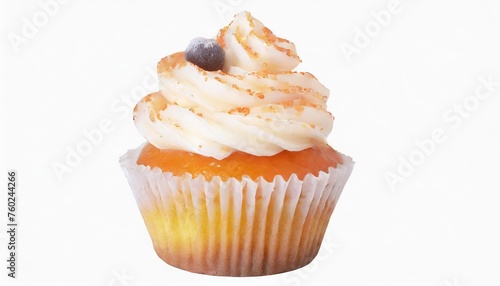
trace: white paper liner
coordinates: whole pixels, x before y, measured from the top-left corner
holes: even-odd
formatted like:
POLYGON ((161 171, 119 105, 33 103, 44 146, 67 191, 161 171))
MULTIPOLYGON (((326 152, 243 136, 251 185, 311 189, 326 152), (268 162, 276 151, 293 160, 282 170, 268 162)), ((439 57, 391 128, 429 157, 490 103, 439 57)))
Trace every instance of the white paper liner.
POLYGON ((273 274, 293 270, 308 264, 317 254, 332 212, 353 167, 354 163, 350 157, 341 154, 344 163, 336 168, 329 167, 328 173, 320 172, 318 176, 307 174, 302 181, 294 174, 286 181, 280 176, 276 176, 271 183, 261 177, 254 182, 249 176, 239 180, 231 178, 224 182, 220 177, 214 177, 211 181, 207 181, 201 176, 194 178, 189 174, 175 176, 169 172, 162 172, 160 168, 153 168, 137 165, 136 161, 143 146, 128 152, 120 158, 120 163, 127 177, 158 255, 170 265, 193 272, 216 275, 235 276, 249 276, 273 274))

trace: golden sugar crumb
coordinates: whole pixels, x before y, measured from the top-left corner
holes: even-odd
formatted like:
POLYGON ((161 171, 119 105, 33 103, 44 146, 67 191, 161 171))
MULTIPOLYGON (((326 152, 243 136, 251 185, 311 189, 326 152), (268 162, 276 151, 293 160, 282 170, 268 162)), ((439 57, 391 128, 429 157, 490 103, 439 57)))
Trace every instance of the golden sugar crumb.
POLYGON ((224 40, 226 32, 227 32, 228 28, 228 25, 220 30, 218 35, 216 39, 217 43, 223 48, 225 47, 225 40, 224 40))
POLYGON ((206 83, 208 81, 208 77, 205 77, 204 80, 206 83))
POLYGON ((258 92, 260 93, 257 93, 258 98, 260 99, 264 99, 265 97, 263 93, 262 92, 258 92))
MULTIPOLYGON (((258 58, 258 53, 253 51, 251 47, 247 44, 247 40, 246 36, 244 39, 240 34, 235 34, 235 37, 238 43, 242 46, 245 51, 249 56, 254 58, 258 58)), ((250 32, 250 35, 252 35, 252 32, 250 32)))
POLYGON ((301 72, 302 75, 309 77, 313 79, 317 79, 314 75, 308 72, 301 72))
POLYGON ((250 113, 250 109, 247 107, 241 107, 243 108, 239 108, 238 111, 239 112, 244 114, 245 116, 249 114, 250 113))
POLYGON ((269 67, 268 63, 264 62, 263 64, 262 62, 261 72, 260 70, 260 75, 261 75, 265 78, 269 77, 270 75, 274 75, 269 72, 269 67))
POLYGON ((262 31, 264 34, 267 40, 269 40, 270 42, 274 42, 278 39, 277 38, 271 30, 266 27, 264 27, 263 26, 262 31))
POLYGON ((265 63, 263 63, 260 71, 254 73, 254 76, 260 79, 263 78, 267 78, 271 77, 272 79, 274 76, 274 74, 270 73, 268 69, 268 65, 265 63))
POLYGON ((276 106, 272 105, 266 105, 268 106, 263 106, 262 108, 265 112, 274 113, 278 112, 278 110, 276 106))
POLYGON ((236 112, 236 113, 240 113, 246 116, 250 113, 250 109, 247 107, 238 107, 234 108, 228 111, 229 114, 232 114, 236 112))
POLYGON ((306 91, 305 89, 305 92, 310 93, 316 98, 322 100, 326 100, 327 98, 328 97, 323 95, 319 92, 315 91, 311 89, 307 89, 306 91))
POLYGON ((180 128, 180 125, 178 123, 174 123, 174 125, 176 128, 180 128))
POLYGON ((250 13, 246 13, 246 18, 249 23, 250 27, 253 28, 255 27, 255 25, 253 21, 253 19, 250 13))
POLYGON ((158 64, 158 73, 162 73, 166 72, 168 74, 173 69, 178 67, 182 67, 187 65, 187 63, 184 57, 184 52, 178 52, 173 54, 166 57, 162 58, 158 64))
POLYGON ((305 106, 316 108, 318 108, 318 105, 316 103, 308 102, 303 102, 302 104, 305 106))
POLYGON ((302 105, 294 105, 295 110, 300 111, 298 112, 302 112, 304 110, 304 106, 302 105))
POLYGON ((223 83, 222 79, 219 77, 214 77, 215 80, 221 83, 223 83))
POLYGON ((276 41, 282 43, 292 43, 288 40, 283 38, 277 37, 276 41))
POLYGON ((242 44, 242 45, 249 56, 253 57, 254 58, 258 58, 258 53, 253 51, 250 46, 246 45, 247 44, 242 44))
POLYGON ((158 112, 166 109, 167 107, 167 101, 158 93, 153 93, 143 98, 143 101, 149 104, 150 106, 154 112, 158 112))
POLYGON ((203 114, 201 113, 196 113, 197 116, 202 117, 203 117, 203 114))
POLYGON ((239 33, 238 34, 238 30, 236 33, 233 33, 234 39, 236 39, 236 41, 240 44, 244 43, 243 42, 243 39, 239 33))
POLYGON ((291 57, 292 55, 291 51, 290 49, 282 48, 284 47, 275 46, 276 49, 281 52, 285 52, 287 56, 291 57))
POLYGON ((310 127, 314 129, 316 128, 315 124, 310 124, 310 127))
POLYGON ((201 150, 202 146, 203 145, 198 145, 198 149, 199 147, 201 150))
POLYGON ((289 57, 291 57, 299 61, 299 62, 303 62, 302 61, 298 56, 299 55, 293 54, 292 55, 292 50, 275 45, 275 47, 278 51, 283 52, 289 57))

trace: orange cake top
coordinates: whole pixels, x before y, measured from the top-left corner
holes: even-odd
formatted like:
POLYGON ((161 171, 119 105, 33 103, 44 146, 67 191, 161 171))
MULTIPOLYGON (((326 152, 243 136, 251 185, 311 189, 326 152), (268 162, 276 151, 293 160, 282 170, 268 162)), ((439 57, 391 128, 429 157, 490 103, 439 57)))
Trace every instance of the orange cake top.
POLYGON ((335 167, 339 164, 343 163, 341 155, 327 144, 318 145, 298 152, 283 151, 273 156, 256 156, 239 151, 234 152, 229 156, 221 160, 196 154, 191 152, 168 149, 166 150, 161 150, 150 144, 146 144, 142 150, 137 161, 138 164, 153 167, 159 167, 164 172, 172 172, 174 175, 179 176, 188 173, 195 177, 202 174, 208 182, 215 176, 220 176, 223 181, 231 177, 240 180, 244 176, 249 176, 252 180, 256 180, 261 176, 268 181, 272 181, 276 175, 280 175, 287 181, 292 174, 296 174, 298 178, 302 180, 306 174, 310 173, 316 176, 322 171, 327 172, 329 167, 335 167))

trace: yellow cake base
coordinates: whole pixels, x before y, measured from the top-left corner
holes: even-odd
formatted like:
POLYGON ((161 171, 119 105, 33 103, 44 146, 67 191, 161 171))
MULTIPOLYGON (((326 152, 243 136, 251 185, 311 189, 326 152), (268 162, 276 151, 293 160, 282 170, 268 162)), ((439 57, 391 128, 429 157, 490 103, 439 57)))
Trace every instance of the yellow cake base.
POLYGON ((273 274, 293 270, 306 265, 314 259, 318 252, 331 215, 353 166, 352 159, 342 155, 344 164, 329 169, 328 173, 320 172, 318 176, 306 175, 301 181, 293 174, 287 181, 278 175, 270 182, 260 178, 256 180, 244 176, 241 180, 231 178, 224 182, 217 176, 208 181, 201 176, 194 178, 189 174, 175 176, 158 168, 151 168, 135 164, 140 148, 128 152, 120 161, 128 178, 155 249, 160 258, 170 265, 193 272, 215 275, 234 276, 252 276, 273 274))

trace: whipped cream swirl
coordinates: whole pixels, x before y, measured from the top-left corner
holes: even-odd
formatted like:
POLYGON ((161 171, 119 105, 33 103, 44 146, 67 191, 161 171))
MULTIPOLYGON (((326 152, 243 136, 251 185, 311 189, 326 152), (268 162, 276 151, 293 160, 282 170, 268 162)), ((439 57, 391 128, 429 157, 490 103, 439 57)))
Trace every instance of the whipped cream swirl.
POLYGON ((158 65, 160 91, 143 98, 134 109, 134 119, 139 132, 152 144, 160 149, 178 149, 216 158, 220 160, 237 150, 258 156, 271 156, 284 150, 295 151, 303 150, 325 141, 332 128, 333 116, 325 109, 329 91, 310 73, 292 71, 300 62, 293 43, 277 37, 259 21, 245 11, 236 15, 233 21, 226 27, 220 30, 216 39, 225 51, 225 63, 222 71, 206 71, 185 60, 183 52, 173 54, 162 59, 158 65))

